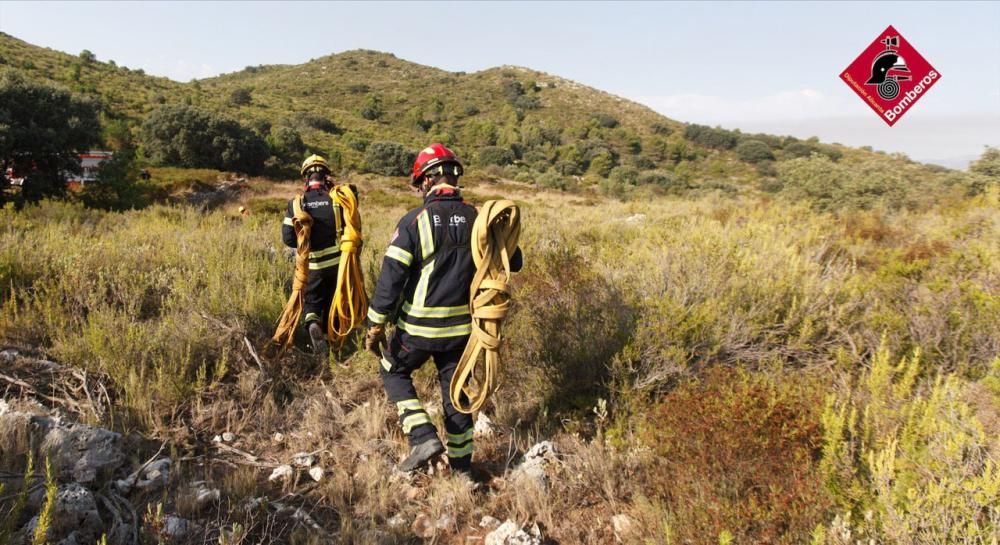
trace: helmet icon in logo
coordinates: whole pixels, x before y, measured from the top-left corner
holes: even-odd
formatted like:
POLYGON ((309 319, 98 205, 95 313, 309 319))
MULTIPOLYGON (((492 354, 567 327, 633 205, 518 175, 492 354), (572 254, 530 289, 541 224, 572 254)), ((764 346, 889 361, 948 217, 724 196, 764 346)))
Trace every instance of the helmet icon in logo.
POLYGON ((865 85, 876 85, 879 96, 885 100, 890 100, 898 96, 900 88, 898 82, 910 80, 909 69, 906 65, 903 57, 899 56, 894 48, 899 47, 899 36, 893 36, 882 39, 881 43, 885 45, 886 49, 878 54, 872 63, 871 76, 865 85))

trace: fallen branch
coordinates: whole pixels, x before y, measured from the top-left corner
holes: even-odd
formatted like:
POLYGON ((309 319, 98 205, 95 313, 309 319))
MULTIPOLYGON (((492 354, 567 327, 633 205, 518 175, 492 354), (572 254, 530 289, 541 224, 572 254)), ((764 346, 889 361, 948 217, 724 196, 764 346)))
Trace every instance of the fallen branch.
POLYGON ((39 392, 30 384, 24 381, 0 373, 0 380, 3 380, 22 389, 24 393, 43 399, 50 402, 59 404, 81 415, 85 415, 85 412, 78 403, 69 399, 58 398, 46 395, 39 392))

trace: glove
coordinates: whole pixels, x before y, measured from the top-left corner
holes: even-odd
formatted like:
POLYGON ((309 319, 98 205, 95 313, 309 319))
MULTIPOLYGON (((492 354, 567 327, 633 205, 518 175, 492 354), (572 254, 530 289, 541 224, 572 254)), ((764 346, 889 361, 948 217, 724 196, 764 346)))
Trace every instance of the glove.
POLYGON ((381 347, 386 341, 385 324, 374 324, 367 330, 365 338, 365 349, 369 351, 379 358, 382 358, 381 347))

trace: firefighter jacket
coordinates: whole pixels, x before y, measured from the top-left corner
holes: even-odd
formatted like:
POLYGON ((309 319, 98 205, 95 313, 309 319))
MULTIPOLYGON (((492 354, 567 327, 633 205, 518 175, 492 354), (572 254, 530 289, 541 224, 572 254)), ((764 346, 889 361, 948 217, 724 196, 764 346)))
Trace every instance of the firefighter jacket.
MULTIPOLYGON (((341 208, 334 202, 326 188, 322 187, 310 186, 302 197, 302 208, 314 218, 310 236, 309 271, 323 270, 333 267, 335 271, 340 259, 340 241, 343 231, 343 216, 341 208)), ((297 240, 293 225, 293 200, 289 200, 282 226, 282 236, 284 244, 292 248, 297 247, 297 240)))
MULTIPOLYGON (((388 247, 374 295, 369 304, 368 318, 371 323, 384 324, 397 314, 397 303, 402 299, 396 320, 397 332, 407 347, 434 352, 458 349, 465 345, 471 332, 471 316, 469 307, 470 287, 476 270, 471 253, 471 233, 477 214, 476 208, 464 202, 457 188, 442 184, 432 189, 425 198, 424 205, 407 213, 399 222, 388 247)), ((520 270, 522 259, 519 249, 511 259, 512 270, 520 270)))

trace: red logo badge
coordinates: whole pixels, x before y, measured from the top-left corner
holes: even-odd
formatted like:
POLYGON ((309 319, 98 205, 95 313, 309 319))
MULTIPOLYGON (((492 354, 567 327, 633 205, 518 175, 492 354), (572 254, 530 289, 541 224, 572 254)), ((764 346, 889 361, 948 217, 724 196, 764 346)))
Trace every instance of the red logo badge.
POLYGON ((929 64, 916 50, 909 41, 905 39, 891 25, 878 37, 839 75, 889 126, 893 126, 940 78, 940 73, 929 64))

